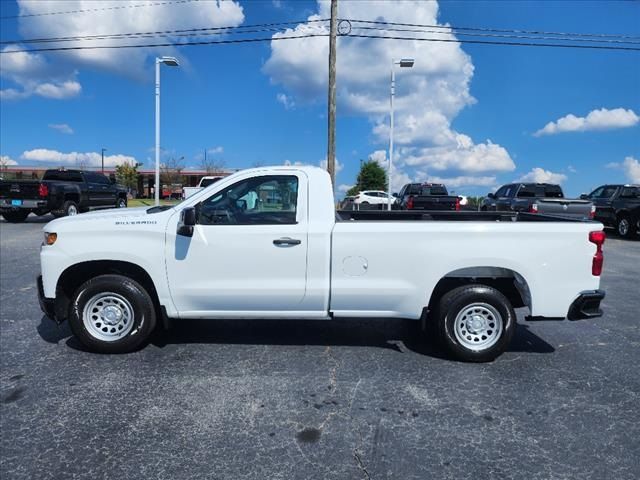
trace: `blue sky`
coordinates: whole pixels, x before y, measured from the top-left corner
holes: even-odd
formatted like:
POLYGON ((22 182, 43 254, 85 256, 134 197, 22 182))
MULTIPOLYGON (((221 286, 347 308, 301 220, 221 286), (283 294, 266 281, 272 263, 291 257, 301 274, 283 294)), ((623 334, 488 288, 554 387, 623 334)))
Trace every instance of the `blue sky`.
MULTIPOLYGON (((338 92, 337 157, 341 167, 336 184, 339 193, 354 183, 360 161, 371 158, 384 163, 388 141, 388 95, 391 57, 415 56, 416 67, 397 72, 396 149, 394 191, 405 181, 443 181, 459 194, 483 194, 501 184, 519 179, 561 182, 569 195, 577 195, 605 182, 640 181, 640 52, 609 51, 350 39, 341 37, 338 46, 338 92)), ((288 162, 320 165, 326 155, 326 37, 247 44, 65 53, 1 54, 0 150, 5 163, 71 165, 79 161, 94 165, 103 146, 111 164, 132 158, 153 167, 154 123, 153 58, 157 55, 177 55, 183 66, 162 69, 162 143, 164 158, 185 156, 185 166, 198 168, 204 149, 231 169, 288 162)), ((340 17, 489 28, 640 35, 640 3, 636 2, 387 2, 342 2, 338 3, 340 17)), ((327 16, 328 4, 311 1, 243 1, 218 3, 205 1, 118 10, 0 20, 2 40, 235 25, 306 20, 312 15, 327 16)), ((2 1, 1 16, 65 11, 106 6, 123 6, 123 2, 73 1, 24 2, 2 1)))

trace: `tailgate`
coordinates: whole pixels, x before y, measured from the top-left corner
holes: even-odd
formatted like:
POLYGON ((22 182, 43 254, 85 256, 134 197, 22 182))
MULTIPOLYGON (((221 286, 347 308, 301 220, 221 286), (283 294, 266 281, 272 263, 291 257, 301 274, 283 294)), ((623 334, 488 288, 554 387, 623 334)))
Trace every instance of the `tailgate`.
POLYGON ((35 180, 33 181, 4 181, 0 182, 0 198, 14 200, 29 200, 40 199, 39 192, 40 180, 35 180))
POLYGON ((543 199, 537 199, 538 211, 540 213, 554 215, 562 215, 583 218, 589 218, 591 212, 592 202, 585 200, 574 200, 559 198, 545 198, 543 199))
POLYGON ((455 210, 457 197, 449 196, 415 196, 413 199, 413 209, 424 210, 431 210, 435 211, 440 210, 455 210))

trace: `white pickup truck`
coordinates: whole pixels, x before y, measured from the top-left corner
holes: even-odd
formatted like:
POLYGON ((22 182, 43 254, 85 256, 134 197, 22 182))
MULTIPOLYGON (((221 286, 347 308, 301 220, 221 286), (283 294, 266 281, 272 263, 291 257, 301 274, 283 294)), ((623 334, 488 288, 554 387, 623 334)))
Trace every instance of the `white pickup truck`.
POLYGON ((194 194, 200 191, 223 178, 224 177, 218 176, 203 176, 200 180, 197 186, 193 187, 183 187, 183 199, 186 199, 190 197, 194 194))
POLYGON ((433 327, 454 357, 469 361, 489 361, 507 349, 516 327, 515 307, 529 307, 530 318, 580 319, 601 316, 600 303, 605 293, 599 289, 604 235, 601 223, 512 212, 335 212, 331 181, 326 171, 311 167, 269 167, 242 171, 225 178, 175 206, 111 210, 54 220, 45 226, 41 256, 42 274, 38 281, 40 305, 46 315, 59 322, 68 319, 73 333, 90 349, 101 352, 127 352, 143 346, 158 323, 168 325, 168 320, 197 318, 318 319, 371 317, 412 319, 433 327))

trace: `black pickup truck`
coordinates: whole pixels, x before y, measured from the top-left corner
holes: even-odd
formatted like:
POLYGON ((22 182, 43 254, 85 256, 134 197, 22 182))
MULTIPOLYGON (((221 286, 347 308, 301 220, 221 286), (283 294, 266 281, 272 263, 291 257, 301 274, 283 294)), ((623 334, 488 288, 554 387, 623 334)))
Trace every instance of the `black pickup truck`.
POLYGON ((460 197, 449 195, 447 189, 443 184, 425 183, 411 183, 405 185, 399 192, 395 206, 395 208, 402 210, 450 211, 456 211, 460 210, 460 197))
POLYGON ((71 215, 94 209, 111 208, 122 208, 127 206, 127 197, 125 188, 114 183, 107 177, 99 173, 75 170, 57 169, 45 171, 42 180, 0 180, 0 213, 9 223, 16 223, 23 222, 29 214, 43 215, 50 212, 57 217, 71 215))
POLYGON ((593 218, 595 210, 591 201, 584 199, 575 200, 565 198, 563 191, 559 185, 546 183, 515 183, 502 186, 495 193, 490 193, 483 200, 480 206, 480 211, 511 211, 559 215, 584 219, 593 218))
POLYGON ((626 238, 630 238, 636 236, 640 229, 640 185, 625 185, 615 184, 613 185, 602 185, 589 194, 582 194, 581 198, 592 201, 596 208, 595 215, 595 219, 601 222, 607 227, 615 228, 619 236, 626 238))

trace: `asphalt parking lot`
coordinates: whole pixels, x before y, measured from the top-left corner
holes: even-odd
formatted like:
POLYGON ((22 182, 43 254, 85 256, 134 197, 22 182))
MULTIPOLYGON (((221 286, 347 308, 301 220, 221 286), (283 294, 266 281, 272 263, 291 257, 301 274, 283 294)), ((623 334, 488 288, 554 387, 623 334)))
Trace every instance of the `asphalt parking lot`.
POLYGON ((205 478, 226 479, 497 479, 640 479, 640 241, 623 241, 611 236, 605 246, 605 317, 592 321, 527 323, 521 320, 511 350, 491 364, 464 364, 449 360, 437 347, 418 341, 408 322, 369 320, 324 322, 226 321, 191 321, 177 324, 171 332, 158 334, 146 349, 132 354, 109 356, 84 352, 65 324, 59 328, 41 314, 37 303, 35 281, 43 220, 33 217, 25 224, 0 223, 0 479, 80 478, 153 479, 205 478))

